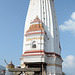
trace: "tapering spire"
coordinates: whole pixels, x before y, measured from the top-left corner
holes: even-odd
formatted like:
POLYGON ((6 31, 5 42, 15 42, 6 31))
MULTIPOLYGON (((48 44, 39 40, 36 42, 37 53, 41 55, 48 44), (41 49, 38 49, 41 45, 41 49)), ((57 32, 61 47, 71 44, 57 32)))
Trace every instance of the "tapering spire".
MULTIPOLYGON (((39 63, 40 65, 41 66, 45 69, 46 69, 44 73, 47 71, 46 75, 62 75, 62 61, 61 54, 60 45, 59 34, 59 30, 56 16, 54 4, 54 0, 30 0, 30 2, 27 15, 25 24, 24 37, 23 49, 23 53, 21 59, 22 68, 25 67, 26 64, 28 66, 31 67, 30 64, 32 63, 36 63, 35 64, 36 65, 38 65, 37 63, 39 63), (40 64, 40 63, 44 63, 44 65, 46 68, 43 67, 43 64, 40 64)), ((32 64, 32 68, 33 66, 34 68, 34 64, 32 64)), ((42 75, 44 75, 43 73, 42 75)), ((35 66, 36 67, 38 66, 35 66)))

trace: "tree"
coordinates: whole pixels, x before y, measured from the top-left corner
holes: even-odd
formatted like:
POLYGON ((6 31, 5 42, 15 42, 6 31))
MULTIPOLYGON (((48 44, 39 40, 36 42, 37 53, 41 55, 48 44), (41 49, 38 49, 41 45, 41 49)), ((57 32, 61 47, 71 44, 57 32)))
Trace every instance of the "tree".
POLYGON ((66 75, 63 71, 62 74, 62 75, 66 75))

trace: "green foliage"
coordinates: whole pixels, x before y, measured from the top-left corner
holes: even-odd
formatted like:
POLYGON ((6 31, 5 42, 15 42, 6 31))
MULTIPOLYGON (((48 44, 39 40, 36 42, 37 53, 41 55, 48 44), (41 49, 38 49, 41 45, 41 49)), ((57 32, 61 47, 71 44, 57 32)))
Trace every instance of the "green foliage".
POLYGON ((63 71, 62 74, 62 75, 66 75, 63 71))

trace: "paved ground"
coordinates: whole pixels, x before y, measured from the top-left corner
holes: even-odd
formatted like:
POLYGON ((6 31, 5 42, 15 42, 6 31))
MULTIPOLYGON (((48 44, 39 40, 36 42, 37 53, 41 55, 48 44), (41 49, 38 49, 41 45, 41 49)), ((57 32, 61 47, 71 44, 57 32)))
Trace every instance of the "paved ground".
POLYGON ((4 75, 6 74, 0 73, 0 75, 4 75))

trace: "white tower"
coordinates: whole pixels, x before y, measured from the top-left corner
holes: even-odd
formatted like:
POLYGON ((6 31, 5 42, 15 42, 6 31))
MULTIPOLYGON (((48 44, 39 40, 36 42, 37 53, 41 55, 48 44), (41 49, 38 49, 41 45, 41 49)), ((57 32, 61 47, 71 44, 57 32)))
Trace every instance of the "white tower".
MULTIPOLYGON (((52 0, 30 0, 29 8, 28 11, 26 19, 25 28, 24 36, 23 49, 23 54, 21 58, 21 63, 22 67, 27 67, 25 66, 31 67, 30 64, 33 65, 32 67, 34 67, 34 63, 35 64, 37 65, 40 64, 41 68, 43 63, 43 66, 46 66, 42 68, 45 68, 44 69, 42 75, 62 75, 62 64, 61 51, 59 37, 59 32, 56 16, 54 4, 54 1, 52 0)), ((38 66, 35 66, 35 68, 36 67, 38 66)))

